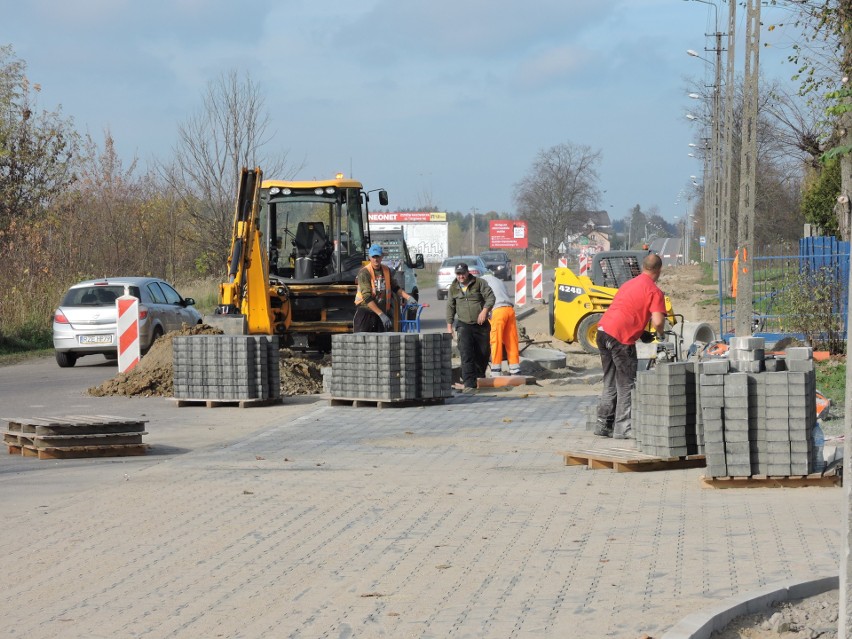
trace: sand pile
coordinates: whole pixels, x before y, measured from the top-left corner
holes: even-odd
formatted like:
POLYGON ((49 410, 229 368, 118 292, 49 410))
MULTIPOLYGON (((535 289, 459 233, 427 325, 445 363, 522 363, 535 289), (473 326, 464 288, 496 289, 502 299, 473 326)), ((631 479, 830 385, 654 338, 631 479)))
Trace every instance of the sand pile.
MULTIPOLYGON (((95 396, 114 396, 171 397, 173 393, 173 372, 172 341, 175 336, 210 334, 222 334, 221 330, 204 324, 191 326, 184 325, 183 330, 170 332, 158 339, 136 367, 125 374, 119 374, 100 385, 88 389, 88 394, 95 396)), ((282 396, 317 394, 323 392, 321 367, 331 365, 329 356, 319 359, 310 359, 290 351, 282 350, 280 359, 281 389, 282 396)))

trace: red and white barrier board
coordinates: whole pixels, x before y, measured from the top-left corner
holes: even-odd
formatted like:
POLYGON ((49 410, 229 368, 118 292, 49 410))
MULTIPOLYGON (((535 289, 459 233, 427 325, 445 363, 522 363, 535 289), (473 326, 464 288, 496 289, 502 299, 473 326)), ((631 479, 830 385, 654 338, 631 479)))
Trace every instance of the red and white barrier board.
POLYGON ((140 350, 139 325, 139 300, 135 297, 128 295, 124 295, 117 298, 116 302, 118 314, 117 327, 118 359, 118 370, 123 373, 132 369, 139 361, 141 355, 140 350))
POLYGON ((590 264, 589 256, 587 254, 585 250, 583 250, 580 255, 579 260, 579 275, 581 276, 588 275, 590 264))
POLYGON ((526 302, 526 291, 527 287, 526 276, 526 265, 515 265, 515 306, 523 306, 526 302))
POLYGON ((558 261, 558 267, 563 268, 567 268, 568 266, 568 261, 566 257, 560 257, 558 261))
POLYGON ((542 264, 538 262, 534 262, 532 266, 532 296, 533 300, 543 300, 543 271, 542 264))

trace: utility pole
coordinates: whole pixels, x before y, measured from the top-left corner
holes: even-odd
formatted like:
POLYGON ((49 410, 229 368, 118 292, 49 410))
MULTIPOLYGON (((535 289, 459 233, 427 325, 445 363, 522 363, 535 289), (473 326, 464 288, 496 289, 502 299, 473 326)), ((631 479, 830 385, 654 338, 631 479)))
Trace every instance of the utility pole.
POLYGON ((741 164, 738 216, 738 249, 740 253, 738 261, 738 289, 735 310, 735 332, 737 336, 751 336, 753 313, 754 270, 751 265, 754 258, 754 226, 757 146, 757 116, 758 108, 760 17, 761 0, 747 0, 746 37, 746 51, 744 73, 741 164))
POLYGON ((715 49, 716 57, 712 103, 712 115, 711 132, 712 138, 711 161, 711 199, 713 230, 712 229, 713 238, 712 245, 714 255, 718 247, 723 246, 721 205, 722 195, 722 163, 721 110, 722 34, 718 30, 718 25, 715 35, 715 49))
MULTIPOLYGON (((727 38, 727 57, 724 114, 724 140, 722 150, 721 164, 724 168, 724 177, 722 182, 721 241, 722 257, 731 257, 731 232, 733 212, 733 128, 733 116, 735 97, 735 40, 736 2, 729 1, 729 20, 727 38)), ((718 269, 714 268, 714 273, 718 273, 718 269)))

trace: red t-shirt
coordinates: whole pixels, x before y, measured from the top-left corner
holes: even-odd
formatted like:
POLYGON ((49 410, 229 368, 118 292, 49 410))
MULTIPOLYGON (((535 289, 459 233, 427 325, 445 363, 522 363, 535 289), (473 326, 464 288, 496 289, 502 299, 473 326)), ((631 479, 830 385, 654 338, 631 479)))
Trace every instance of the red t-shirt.
POLYGON ((652 312, 666 313, 665 298, 663 293, 650 276, 644 273, 639 275, 625 283, 619 288, 611 304, 605 312, 599 323, 605 333, 613 337, 623 344, 632 344, 636 342, 649 322, 652 312))

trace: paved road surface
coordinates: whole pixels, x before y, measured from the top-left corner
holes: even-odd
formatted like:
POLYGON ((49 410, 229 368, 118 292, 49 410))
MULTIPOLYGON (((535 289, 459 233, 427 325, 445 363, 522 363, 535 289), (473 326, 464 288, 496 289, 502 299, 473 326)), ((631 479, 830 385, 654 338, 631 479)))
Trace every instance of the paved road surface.
POLYGON ((443 405, 382 410, 316 403, 249 409, 179 409, 162 399, 89 398, 82 394, 86 383, 108 371, 88 372, 56 394, 44 383, 39 397, 15 380, 53 375, 40 363, 0 368, 0 398, 18 414, 80 412, 145 415, 155 448, 147 458, 46 461, 19 458, 0 473, 5 563, 0 578, 5 636, 37 638, 146 637, 391 637, 396 638, 495 637, 658 637, 685 615, 782 580, 801 580, 836 571, 839 561, 841 488, 709 490, 699 487, 700 469, 624 474, 564 465, 558 451, 599 444, 584 431, 584 411, 596 401, 582 385, 457 397, 443 405))
POLYGON ((658 254, 662 259, 664 267, 683 264, 684 257, 683 254, 682 242, 680 238, 657 238, 650 244, 650 249, 658 254))

